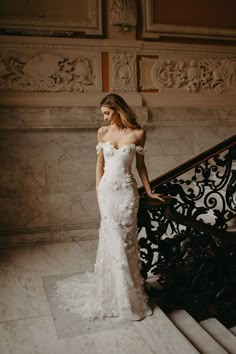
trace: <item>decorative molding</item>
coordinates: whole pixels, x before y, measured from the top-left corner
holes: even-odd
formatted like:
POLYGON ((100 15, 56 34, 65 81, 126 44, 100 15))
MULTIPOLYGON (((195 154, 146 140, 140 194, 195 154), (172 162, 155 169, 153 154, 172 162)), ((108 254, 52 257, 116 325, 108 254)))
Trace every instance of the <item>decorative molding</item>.
MULTIPOLYGON (((226 91, 221 93, 220 95, 209 93, 203 92, 195 94, 190 94, 185 90, 166 90, 166 92, 164 88, 161 92, 142 92, 141 95, 146 106, 150 108, 153 107, 161 107, 198 108, 208 108, 227 109, 230 107, 234 109, 236 108, 236 97, 235 93, 226 91)), ((231 119, 227 120, 227 125, 235 126, 236 119, 234 115, 231 119)), ((195 125, 192 121, 190 125, 195 125)), ((212 125, 210 122, 210 124, 206 123, 206 125, 212 125)), ((171 125, 175 124, 172 121, 171 125)), ((165 125, 164 121, 161 123, 165 125)))
POLYGON ((0 17, 0 24, 1 32, 5 34, 15 34, 41 36, 59 36, 61 35, 70 37, 78 32, 83 33, 86 35, 103 35, 102 20, 102 0, 87 0, 88 12, 88 18, 79 17, 80 15, 79 13, 75 13, 73 18, 66 17, 61 19, 57 18, 41 16, 29 18, 27 17, 0 17))
MULTIPOLYGON (((235 107, 236 103, 235 78, 234 69, 236 54, 236 48, 232 46, 214 45, 200 45, 173 43, 166 43, 130 40, 114 40, 65 38, 0 36, 0 55, 2 59, 0 63, 0 106, 31 107, 60 107, 77 107, 94 106, 98 107, 101 100, 107 93, 102 91, 102 53, 109 53, 109 67, 103 69, 109 71, 110 83, 109 90, 120 92, 132 106, 141 106, 145 103, 149 106, 193 106, 204 107, 209 106, 235 107), (190 94, 184 85, 180 88, 168 87, 158 80, 157 73, 161 66, 163 70, 167 70, 164 63, 171 59, 176 64, 183 60, 188 68, 192 60, 205 65, 206 58, 210 58, 216 65, 220 63, 225 87, 222 93, 217 92, 215 87, 201 89, 190 94), (64 75, 61 83, 56 82, 54 86, 50 86, 51 82, 50 69, 60 66, 59 73, 64 75), (87 82, 83 79, 78 79, 73 70, 75 66, 74 61, 80 58, 81 62, 78 66, 85 76, 89 73, 87 82), (26 63, 28 68, 27 75, 23 70, 26 63), (139 70, 137 70, 136 59, 139 59, 139 70), (143 92, 154 89, 155 95, 151 92, 143 92), (37 78, 41 76, 41 85, 37 78), (67 67, 73 72, 68 73, 67 67), (33 87, 33 80, 37 82, 33 87), (137 88, 142 91, 137 93, 137 88), (139 81, 137 86, 137 77, 139 81)), ((217 89, 221 88, 216 79, 216 70, 214 70, 212 82, 217 85, 217 89)))
POLYGON ((80 56, 67 56, 45 52, 32 56, 20 55, 16 56, 11 55, 0 57, 0 91, 21 91, 44 92, 77 91, 81 92, 86 91, 96 91, 101 90, 101 81, 99 86, 97 78, 98 55, 94 56, 85 56, 84 53, 80 56))
MULTIPOLYGON (((0 110, 1 117, 0 124, 0 129, 9 130, 40 129, 93 129, 98 128, 106 124, 101 113, 100 108, 96 107, 50 107, 46 106, 44 107, 1 107, 0 110)), ((132 105, 132 106, 138 117, 139 123, 142 125, 148 122, 148 107, 137 107, 132 105)))
POLYGON ((151 75, 152 69, 157 59, 148 57, 141 57, 139 63, 139 73, 140 71, 139 80, 139 88, 142 90, 140 91, 145 91, 151 89, 155 89, 151 75))
POLYGON ((159 38, 163 36, 168 37, 177 37, 200 38, 212 39, 225 40, 236 40, 236 29, 212 28, 208 27, 192 26, 186 26, 166 24, 159 24, 153 22, 153 0, 143 0, 143 32, 142 34, 144 38, 159 38))
POLYGON ((136 56, 130 53, 112 53, 111 56, 111 91, 124 92, 133 92, 137 91, 137 83, 136 76, 137 78, 136 61, 136 56))
MULTIPOLYGON (((62 91, 60 92, 0 92, 0 107, 82 107, 99 107, 101 101, 108 92, 96 91, 98 92, 76 92, 62 91)), ((142 96, 138 92, 134 92, 130 93, 122 92, 122 97, 127 101, 129 105, 138 107, 142 107, 143 103, 142 100, 142 96)))
POLYGON ((220 93, 226 90, 236 90, 236 57, 223 59, 206 58, 202 59, 168 59, 164 60, 162 59, 158 60, 150 58, 142 58, 140 62, 140 84, 141 90, 156 89, 184 89, 193 93, 214 91, 216 93, 220 93))
POLYGON ((136 26, 137 20, 137 13, 136 4, 135 0, 112 0, 111 5, 111 22, 113 26, 118 32, 122 32, 124 34, 128 32, 133 28, 136 26))
POLYGON ((215 60, 211 58, 207 58, 200 60, 191 60, 187 62, 185 60, 181 61, 170 60, 166 61, 159 67, 158 62, 155 63, 152 69, 151 76, 154 84, 157 88, 160 84, 166 88, 174 88, 176 89, 183 88, 190 92, 197 92, 213 90, 217 93, 219 93, 227 89, 236 90, 236 58, 229 59, 215 60))
POLYGON ((236 55, 236 46, 190 44, 170 43, 146 41, 115 39, 110 39, 102 40, 104 39, 64 38, 34 37, 4 36, 0 36, 0 49, 6 49, 10 50, 19 48, 25 50, 34 49, 38 51, 47 50, 73 50, 90 52, 88 51, 119 52, 130 52, 142 55, 179 54, 186 55, 221 56, 232 56, 236 55))

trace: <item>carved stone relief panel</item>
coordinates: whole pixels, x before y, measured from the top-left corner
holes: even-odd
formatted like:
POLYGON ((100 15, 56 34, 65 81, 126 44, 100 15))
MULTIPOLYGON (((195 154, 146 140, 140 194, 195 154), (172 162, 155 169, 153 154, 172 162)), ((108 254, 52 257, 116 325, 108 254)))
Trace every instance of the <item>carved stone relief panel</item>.
POLYGON ((212 91, 218 93, 228 90, 236 90, 236 57, 223 59, 221 58, 195 58, 163 59, 147 58, 143 57, 140 61, 140 86, 141 90, 160 89, 180 89, 195 93, 212 91))
POLYGON ((137 84, 136 56, 130 53, 111 53, 111 70, 110 68, 111 75, 111 82, 110 86, 112 91, 116 91, 131 92, 137 91, 137 84))
POLYGON ((58 53, 45 51, 40 53, 29 55, 15 52, 12 54, 9 52, 3 54, 0 58, 0 91, 11 91, 52 92, 67 91, 77 91, 81 92, 88 91, 100 91, 102 83, 101 76, 101 54, 97 52, 93 54, 84 52, 73 54, 58 53))
POLYGON ((134 30, 137 22, 137 13, 136 4, 135 0, 111 0, 111 23, 113 27, 116 31, 121 33, 124 35, 134 30))

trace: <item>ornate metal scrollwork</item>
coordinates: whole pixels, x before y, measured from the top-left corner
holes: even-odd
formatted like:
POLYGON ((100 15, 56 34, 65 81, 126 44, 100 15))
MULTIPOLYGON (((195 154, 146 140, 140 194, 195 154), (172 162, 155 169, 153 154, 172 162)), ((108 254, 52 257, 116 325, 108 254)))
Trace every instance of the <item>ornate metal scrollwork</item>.
POLYGON ((226 325, 235 325, 236 319, 236 235, 231 225, 236 219, 236 172, 234 162, 236 158, 236 146, 214 156, 198 165, 186 173, 154 189, 155 192, 162 193, 173 197, 174 202, 168 206, 164 204, 160 207, 140 208, 138 216, 140 255, 142 263, 142 275, 146 278, 153 275, 156 279, 155 286, 149 287, 147 282, 147 290, 161 301, 165 298, 164 305, 170 308, 170 305, 184 307, 198 319, 206 318, 210 313, 216 316, 226 325), (170 212, 166 212, 169 207, 170 212))

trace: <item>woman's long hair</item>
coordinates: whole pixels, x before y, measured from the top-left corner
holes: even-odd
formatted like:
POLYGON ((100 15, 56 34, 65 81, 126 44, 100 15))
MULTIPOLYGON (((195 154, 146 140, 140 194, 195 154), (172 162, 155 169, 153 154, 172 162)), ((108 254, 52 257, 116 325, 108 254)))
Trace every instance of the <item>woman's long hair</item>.
POLYGON ((109 94, 103 98, 100 104, 100 107, 104 106, 113 110, 117 112, 120 120, 120 124, 117 122, 120 126, 127 128, 135 129, 139 129, 142 127, 138 124, 136 115, 134 112, 122 97, 116 94, 112 93, 110 94, 109 94))

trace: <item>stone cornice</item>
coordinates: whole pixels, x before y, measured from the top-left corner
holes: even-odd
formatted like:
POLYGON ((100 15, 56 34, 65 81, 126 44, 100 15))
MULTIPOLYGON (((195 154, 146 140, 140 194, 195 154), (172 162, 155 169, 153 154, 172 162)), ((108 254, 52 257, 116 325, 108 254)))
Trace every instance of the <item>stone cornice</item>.
POLYGON ((212 45, 189 44, 152 42, 137 40, 126 40, 126 41, 110 39, 89 39, 67 38, 30 37, 6 36, 0 36, 0 48, 17 48, 28 49, 39 48, 46 49, 50 48, 54 49, 77 50, 75 49, 86 50, 111 51, 123 50, 126 51, 134 51, 141 54, 164 53, 187 54, 206 54, 206 53, 218 55, 236 55, 236 46, 212 45))
MULTIPOLYGON (((44 107, 40 106, 22 107, 1 107, 0 113, 1 111, 0 129, 8 130, 43 129, 96 129, 106 124, 105 123, 99 107, 65 107, 57 106, 53 107, 44 105, 44 107)), ((138 120, 141 125, 145 125, 148 120, 148 111, 147 107, 133 107, 138 117, 138 120)))

